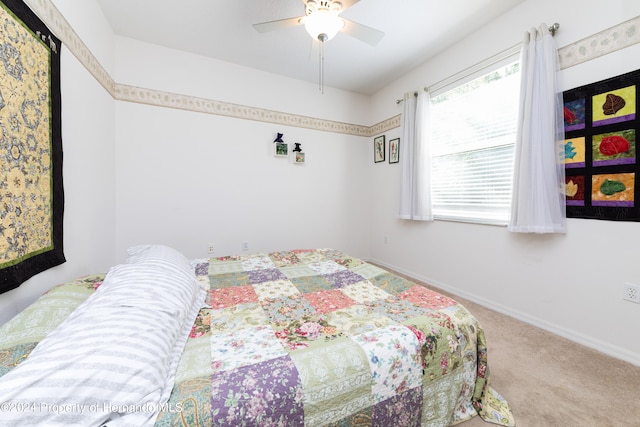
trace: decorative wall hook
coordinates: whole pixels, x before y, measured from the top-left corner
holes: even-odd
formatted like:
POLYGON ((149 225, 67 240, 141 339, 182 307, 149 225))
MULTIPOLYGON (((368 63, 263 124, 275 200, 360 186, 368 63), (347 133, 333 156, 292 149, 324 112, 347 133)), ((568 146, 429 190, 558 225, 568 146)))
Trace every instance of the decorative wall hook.
POLYGON ((277 133, 277 138, 273 141, 274 145, 274 155, 277 157, 287 157, 289 153, 288 146, 282 139, 283 135, 282 133, 277 133))

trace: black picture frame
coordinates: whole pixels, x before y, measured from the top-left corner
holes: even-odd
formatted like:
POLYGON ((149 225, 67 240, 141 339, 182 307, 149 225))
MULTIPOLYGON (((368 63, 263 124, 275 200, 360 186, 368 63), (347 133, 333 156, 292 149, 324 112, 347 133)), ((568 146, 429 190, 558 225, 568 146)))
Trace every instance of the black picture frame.
POLYGON ((640 166, 637 135, 640 135, 640 116, 637 109, 640 104, 640 69, 627 73, 572 89, 563 92, 565 136, 564 146, 566 214, 567 218, 574 218, 619 221, 633 221, 640 222, 640 166), (613 138, 622 139, 628 144, 627 149, 616 153, 603 152, 602 144, 606 138, 613 138), (624 191, 616 191, 611 194, 601 191, 602 184, 607 181, 618 181, 624 191), (610 98, 626 98, 626 102, 615 104, 623 108, 608 111, 610 98))
POLYGON ((399 163, 400 138, 395 138, 389 141, 389 164, 392 164, 399 163))
POLYGON ((384 162, 385 160, 386 145, 385 144, 385 135, 382 135, 375 138, 373 142, 374 156, 374 163, 384 162))

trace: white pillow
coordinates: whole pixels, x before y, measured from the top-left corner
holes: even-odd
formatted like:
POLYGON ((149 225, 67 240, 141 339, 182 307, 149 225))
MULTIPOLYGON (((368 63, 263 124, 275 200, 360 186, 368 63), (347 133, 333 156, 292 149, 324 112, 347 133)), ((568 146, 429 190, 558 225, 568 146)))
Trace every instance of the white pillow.
POLYGON ((185 258, 183 254, 170 247, 162 245, 140 245, 136 246, 132 246, 126 250, 129 256, 126 262, 129 263, 137 263, 152 260, 161 261, 165 261, 169 263, 186 269, 187 270, 192 270, 189 261, 185 258))
POLYGON ((141 245, 128 248, 129 257, 126 264, 118 265, 110 269, 103 283, 96 292, 94 298, 107 298, 111 304, 118 304, 122 306, 152 306, 158 309, 179 310, 173 315, 180 315, 182 319, 193 302, 193 299, 199 295, 201 287, 196 278, 194 270, 187 259, 179 252, 169 247, 160 245, 141 245), (181 304, 175 305, 176 300, 180 300, 181 304), (167 274, 172 278, 167 281, 167 274))

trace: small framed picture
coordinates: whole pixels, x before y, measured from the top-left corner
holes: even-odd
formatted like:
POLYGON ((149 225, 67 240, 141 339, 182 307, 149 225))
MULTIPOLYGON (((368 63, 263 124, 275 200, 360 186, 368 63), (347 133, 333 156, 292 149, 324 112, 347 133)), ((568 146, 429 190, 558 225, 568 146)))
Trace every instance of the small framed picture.
POLYGON ((288 144, 281 142, 278 142, 274 143, 274 155, 278 157, 287 157, 288 155, 288 144))
POLYGON ((294 152, 294 163, 297 164, 304 164, 305 162, 305 153, 303 152, 294 152))
POLYGON ((374 163, 383 162, 385 159, 385 137, 386 136, 382 135, 375 138, 374 139, 374 163))
POLYGON ((391 164, 400 162, 399 161, 399 147, 400 139, 396 138, 389 141, 389 163, 391 164))

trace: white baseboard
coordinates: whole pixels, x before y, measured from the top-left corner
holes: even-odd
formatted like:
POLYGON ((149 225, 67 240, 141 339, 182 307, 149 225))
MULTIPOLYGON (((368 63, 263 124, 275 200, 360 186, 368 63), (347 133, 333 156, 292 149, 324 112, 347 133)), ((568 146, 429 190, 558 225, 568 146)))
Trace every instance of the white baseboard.
POLYGON ((524 313, 483 297, 440 282, 383 262, 375 259, 369 259, 368 262, 374 263, 407 276, 428 284, 459 297, 467 299, 484 307, 524 322, 600 352, 612 357, 619 359, 640 367, 640 354, 635 353, 620 347, 594 338, 589 336, 547 321, 544 319, 524 313))

